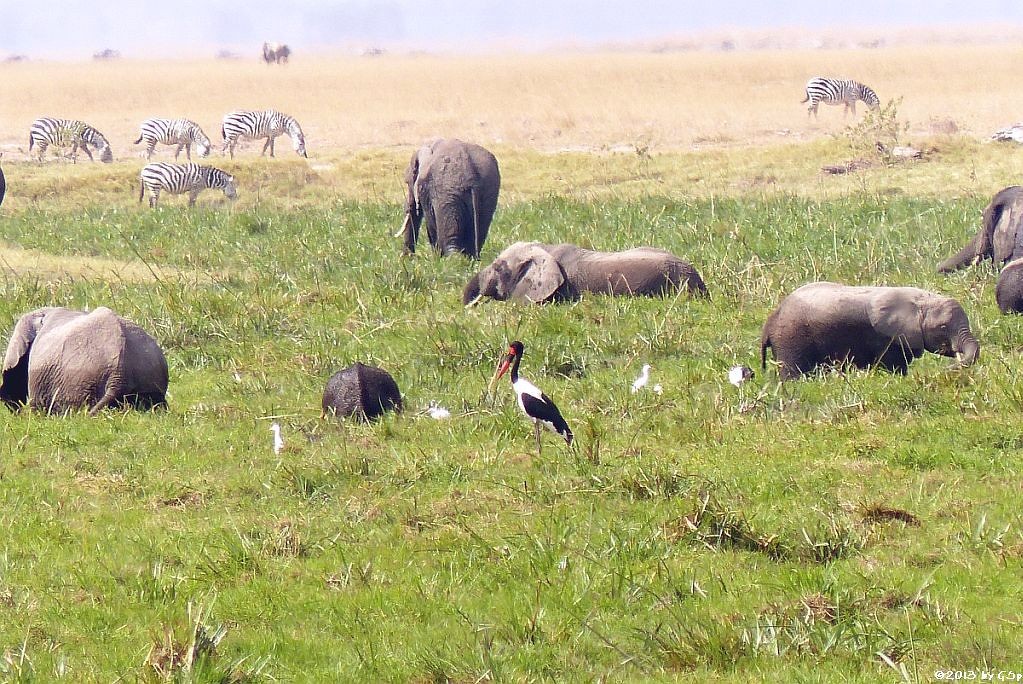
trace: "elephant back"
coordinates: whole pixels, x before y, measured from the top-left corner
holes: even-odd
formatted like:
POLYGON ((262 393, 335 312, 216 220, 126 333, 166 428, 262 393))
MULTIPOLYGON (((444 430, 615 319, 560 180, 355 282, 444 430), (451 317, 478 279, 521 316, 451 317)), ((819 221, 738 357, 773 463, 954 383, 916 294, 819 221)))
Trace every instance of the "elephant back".
POLYGON ((332 413, 342 418, 351 417, 372 420, 391 410, 402 410, 402 401, 400 391, 396 382, 388 372, 380 368, 356 362, 356 363, 336 373, 328 380, 321 403, 323 414, 332 413))
POLYGON ((1017 259, 1007 264, 1002 270, 997 281, 995 292, 995 298, 1000 310, 1003 314, 1014 313, 1023 313, 1023 259, 1017 259))

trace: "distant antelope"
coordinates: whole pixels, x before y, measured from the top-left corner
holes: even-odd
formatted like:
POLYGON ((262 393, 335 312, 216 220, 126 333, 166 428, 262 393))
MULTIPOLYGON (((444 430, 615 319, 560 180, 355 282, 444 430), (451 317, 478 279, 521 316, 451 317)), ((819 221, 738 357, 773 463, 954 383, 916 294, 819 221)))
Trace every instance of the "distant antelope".
POLYGON ((270 157, 274 157, 274 140, 282 134, 288 134, 292 141, 294 150, 303 157, 307 157, 304 135, 300 126, 293 117, 271 109, 262 111, 235 111, 224 116, 222 124, 222 134, 224 141, 222 152, 229 151, 232 159, 237 141, 241 138, 267 138, 261 154, 266 154, 268 148, 270 157))
POLYGON ((211 141, 198 124, 188 119, 171 119, 151 118, 142 122, 140 136, 133 144, 147 143, 146 156, 149 161, 157 143, 168 145, 176 145, 175 160, 177 160, 181 150, 185 149, 187 159, 191 160, 190 154, 192 145, 196 145, 197 153, 202 157, 207 157, 211 150, 211 141))
POLYGON ((71 146, 72 161, 77 162, 77 150, 83 149, 91 161, 94 157, 89 149, 90 145, 100 153, 101 162, 108 163, 113 161, 112 151, 106 138, 96 129, 82 121, 44 117, 34 121, 31 127, 28 148, 30 152, 37 145, 39 149, 39 160, 42 161, 46 150, 50 145, 61 147, 71 146))
POLYGON ((865 85, 852 80, 845 80, 819 77, 815 77, 808 81, 805 87, 805 96, 801 103, 809 102, 808 117, 811 112, 816 120, 818 116, 818 105, 822 102, 829 105, 835 105, 844 104, 843 117, 851 111, 855 116, 855 107, 856 101, 861 100, 872 110, 877 110, 880 106, 880 101, 874 90, 865 85))
POLYGON ((263 59, 266 64, 287 64, 291 51, 290 47, 286 44, 273 42, 264 42, 262 49, 262 55, 263 59))

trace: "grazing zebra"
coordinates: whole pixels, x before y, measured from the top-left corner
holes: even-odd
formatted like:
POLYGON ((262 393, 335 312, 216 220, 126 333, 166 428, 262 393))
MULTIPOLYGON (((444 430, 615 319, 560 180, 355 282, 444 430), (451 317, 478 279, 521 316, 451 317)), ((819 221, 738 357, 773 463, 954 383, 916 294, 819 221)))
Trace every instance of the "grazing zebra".
POLYGON ((818 106, 820 102, 830 105, 844 104, 843 116, 847 115, 850 109, 855 116, 855 104, 857 100, 862 100, 870 109, 875 110, 880 107, 880 101, 874 90, 856 81, 818 77, 809 80, 805 87, 805 98, 800 102, 805 103, 809 101, 808 116, 812 113, 816 121, 818 113, 818 106))
POLYGON ((189 207, 194 206, 197 197, 201 191, 208 188, 214 189, 221 188, 228 199, 235 199, 237 195, 236 182, 234 176, 212 166, 192 164, 149 163, 140 172, 141 183, 139 201, 141 202, 147 188, 150 192, 149 207, 156 208, 161 190, 173 194, 189 193, 189 207))
POLYGON ((40 163, 48 146, 65 147, 70 145, 72 149, 72 159, 76 164, 78 148, 84 150, 91 161, 95 159, 89 149, 90 145, 100 152, 101 162, 108 163, 113 161, 112 151, 106 138, 92 126, 80 121, 44 117, 35 120, 31 126, 28 148, 30 152, 34 145, 38 145, 40 163))
POLYGON ((262 49, 262 55, 263 59, 266 64, 287 64, 291 52, 290 48, 287 44, 272 42, 264 42, 262 49))
POLYGON ((211 150, 211 141, 198 124, 190 120, 182 118, 176 119, 151 118, 142 122, 140 136, 133 144, 138 144, 145 141, 147 145, 146 156, 149 161, 157 143, 168 145, 176 145, 175 160, 179 157, 180 151, 185 148, 187 159, 191 160, 190 152, 191 146, 195 143, 199 155, 204 158, 208 156, 211 150))
POLYGON ((237 140, 242 137, 255 139, 264 137, 267 139, 261 154, 266 154, 268 148, 270 157, 274 157, 274 140, 282 134, 288 134, 291 138, 294 150, 303 157, 307 157, 304 135, 297 121, 292 117, 271 109, 262 111, 235 111, 225 115, 222 124, 222 134, 224 141, 222 152, 229 151, 232 159, 237 140))

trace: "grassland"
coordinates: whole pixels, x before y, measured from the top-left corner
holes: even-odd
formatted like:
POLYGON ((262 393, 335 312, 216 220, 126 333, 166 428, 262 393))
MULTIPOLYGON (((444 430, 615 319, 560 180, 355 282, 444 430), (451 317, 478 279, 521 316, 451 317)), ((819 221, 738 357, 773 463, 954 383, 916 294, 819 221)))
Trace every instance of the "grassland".
POLYGON ((979 142, 981 132, 1016 119, 1010 86, 1015 53, 951 47, 936 55, 913 51, 485 58, 480 65, 439 57, 317 62, 276 71, 245 64, 203 64, 203 96, 196 96, 196 64, 5 65, 4 87, 27 95, 0 98, 0 130, 10 194, 0 212, 0 322, 42 305, 109 306, 151 330, 167 351, 172 381, 168 412, 2 416, 0 435, 0 677, 13 680, 378 681, 517 680, 930 681, 936 668, 1023 670, 1020 482, 1023 388, 1016 374, 1023 320, 998 315, 989 267, 939 278, 933 267, 975 231, 981 208, 995 191, 1016 180, 1020 151, 979 142), (693 260, 709 284, 711 300, 585 298, 576 304, 533 308, 493 303, 464 311, 459 292, 474 263, 429 254, 398 260, 402 168, 414 144, 440 132, 464 135, 496 149, 505 188, 484 259, 516 239, 576 242, 607 250, 652 243, 693 260), (814 279, 927 287, 961 299, 983 347, 980 363, 962 371, 931 355, 914 363, 907 377, 853 371, 779 385, 771 368, 739 391, 724 376, 734 362, 757 366, 760 325, 783 293, 814 279), (312 158, 216 160, 245 180, 234 206, 205 194, 190 212, 177 197, 153 212, 136 204, 139 159, 129 152, 138 119, 191 101, 208 131, 228 107, 262 104, 270 88, 310 131, 312 158), (877 89, 901 93, 907 139, 928 151, 924 160, 835 177, 819 174, 819 166, 869 154, 870 139, 846 137, 836 109, 810 124, 798 104, 803 79, 823 68, 874 72, 877 89), (72 110, 105 125, 126 151, 113 165, 23 162, 15 147, 34 115, 72 110), (319 420, 319 396, 329 373, 356 360, 382 365, 396 376, 409 408, 372 426, 319 420), (541 458, 505 384, 493 398, 483 391, 500 353, 513 337, 527 343, 523 371, 557 400, 578 436, 571 451, 549 440, 541 458), (763 109, 716 98, 720 78, 764 86, 763 109), (650 363, 664 395, 627 391, 642 363, 650 363), (482 71, 495 79, 448 93, 424 63, 463 83, 482 71), (283 424, 286 452, 272 455, 270 420, 283 424), (449 422, 422 415, 431 399, 453 410, 449 422), (957 121, 958 134, 935 133, 930 118, 957 121), (83 82, 101 91, 40 85, 83 82), (948 93, 928 94, 938 74, 948 93))

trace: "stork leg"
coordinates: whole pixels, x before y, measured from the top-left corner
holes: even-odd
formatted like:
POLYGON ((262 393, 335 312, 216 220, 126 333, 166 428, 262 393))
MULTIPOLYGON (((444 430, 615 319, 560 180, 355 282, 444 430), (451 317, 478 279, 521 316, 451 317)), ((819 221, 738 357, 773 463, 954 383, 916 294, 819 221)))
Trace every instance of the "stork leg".
POLYGON ((542 449, 541 434, 540 425, 539 421, 534 421, 534 431, 538 453, 538 457, 542 457, 542 449))

